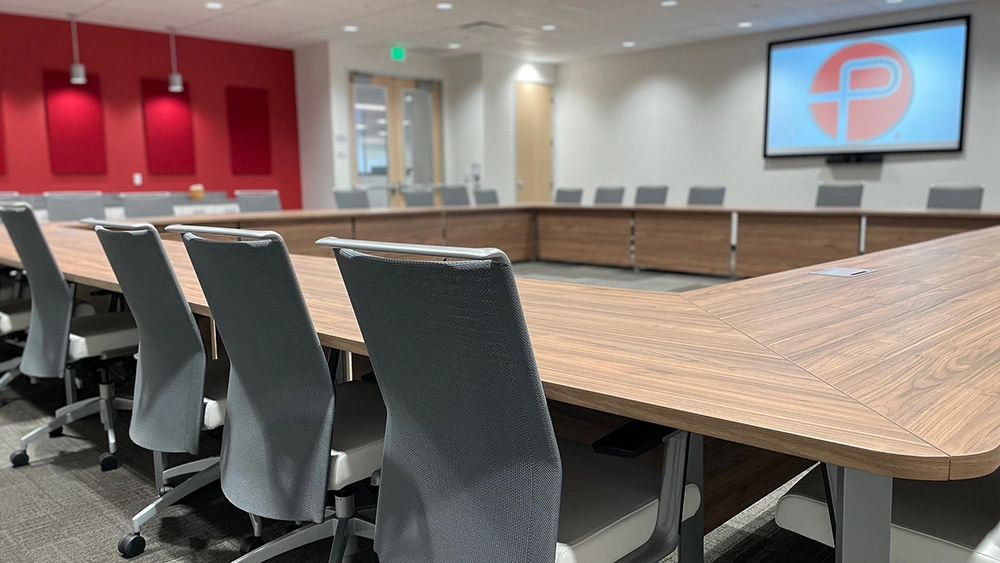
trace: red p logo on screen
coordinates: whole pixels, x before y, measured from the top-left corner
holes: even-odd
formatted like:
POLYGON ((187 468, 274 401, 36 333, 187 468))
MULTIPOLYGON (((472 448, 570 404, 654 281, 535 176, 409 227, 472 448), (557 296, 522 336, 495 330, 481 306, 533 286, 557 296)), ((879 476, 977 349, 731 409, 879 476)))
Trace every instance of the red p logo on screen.
POLYGON ((913 91, 912 73, 908 63, 898 51, 881 43, 865 42, 844 47, 825 61, 815 76, 810 92, 810 108, 815 121, 824 132, 840 142, 855 142, 868 140, 884 134, 897 124, 905 114, 911 102, 913 91))

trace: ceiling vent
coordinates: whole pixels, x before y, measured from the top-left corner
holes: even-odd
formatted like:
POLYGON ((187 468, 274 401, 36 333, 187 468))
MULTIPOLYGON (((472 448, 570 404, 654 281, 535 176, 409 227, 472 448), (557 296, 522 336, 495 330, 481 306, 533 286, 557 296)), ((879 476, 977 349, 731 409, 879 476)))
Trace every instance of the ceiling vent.
POLYGON ((510 37, 511 31, 509 27, 498 23, 487 21, 477 21, 462 25, 460 30, 472 36, 488 39, 506 39, 510 37))

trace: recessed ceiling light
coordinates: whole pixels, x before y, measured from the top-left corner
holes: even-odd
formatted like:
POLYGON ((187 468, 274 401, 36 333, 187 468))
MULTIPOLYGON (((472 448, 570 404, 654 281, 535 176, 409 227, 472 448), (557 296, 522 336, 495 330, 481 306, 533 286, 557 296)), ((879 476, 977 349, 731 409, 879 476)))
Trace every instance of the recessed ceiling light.
POLYGON ((636 47, 636 42, 634 41, 626 41, 622 43, 622 46, 626 48, 632 48, 636 47))
POLYGON ((354 33, 358 31, 359 29, 357 26, 353 25, 347 25, 343 27, 343 31, 350 33, 354 33))
POLYGON ((753 23, 749 21, 743 21, 745 22, 740 22, 738 25, 739 28, 751 28, 753 25, 753 23))
POLYGON ((359 124, 356 124, 356 130, 366 130, 367 128, 368 127, 364 124, 359 124))
POLYGON ((461 49, 462 45, 459 43, 450 43, 448 46, 449 49, 454 50, 461 49))
POLYGON ((553 24, 546 24, 540 28, 544 31, 553 31, 557 29, 557 26, 553 24))
POLYGON ((205 6, 207 9, 214 10, 219 10, 223 9, 223 3, 214 1, 209 1, 211 2, 206 2, 205 6))
POLYGON ((453 9, 453 4, 445 2, 442 2, 437 4, 437 9, 442 10, 449 10, 453 9))
POLYGON ((899 4, 903 2, 903 0, 886 0, 886 3, 889 4, 899 4))
POLYGON ((387 122, 388 121, 384 118, 380 118, 376 120, 379 125, 385 125, 387 122))
POLYGON ((383 137, 387 136, 387 132, 385 130, 381 130, 377 132, 379 136, 383 137))
POLYGON ((673 7, 678 5, 678 0, 664 0, 660 3, 662 7, 673 7))

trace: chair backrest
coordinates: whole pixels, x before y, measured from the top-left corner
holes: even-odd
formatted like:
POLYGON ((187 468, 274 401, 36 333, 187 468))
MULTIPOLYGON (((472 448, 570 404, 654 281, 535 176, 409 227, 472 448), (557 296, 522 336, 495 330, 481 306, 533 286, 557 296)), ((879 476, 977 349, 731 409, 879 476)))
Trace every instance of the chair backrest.
POLYGON ((604 186, 602 187, 598 187, 595 193, 594 205, 621 205, 623 202, 625 187, 618 187, 604 186))
POLYGON ((930 188, 927 205, 927 209, 981 210, 984 191, 984 187, 980 185, 956 186, 939 186, 935 185, 930 188))
MULTIPOLYGON (((335 254, 382 391, 388 412, 375 539, 377 553, 388 561, 553 561, 562 478, 560 458, 510 264, 500 250, 485 251, 493 259, 444 262, 386 259, 343 248, 335 254), (399 280, 406 280, 407 292, 399 292, 399 280)), ((446 256, 452 248, 393 244, 400 252, 446 256)))
POLYGON ((236 190, 235 194, 241 212, 258 212, 281 211, 282 209, 279 192, 276 190, 236 190))
POLYGON ((726 188, 721 186, 694 186, 689 189, 688 205, 721 205, 724 203, 726 188))
POLYGON ((338 190, 334 189, 333 193, 336 205, 338 209, 366 209, 371 207, 369 202, 368 193, 362 190, 338 190))
POLYGON ((864 184, 856 183, 858 184, 820 184, 817 194, 816 207, 860 207, 862 201, 864 184))
POLYGON ((105 219, 105 211, 104 198, 102 192, 45 192, 44 194, 49 221, 77 221, 88 218, 99 219, 105 219))
POLYGON ((147 193, 122 193, 121 198, 126 218, 165 216, 174 215, 174 196, 168 192, 149 192, 147 193))
POLYGON ((376 186, 374 187, 369 187, 365 189, 369 202, 371 208, 376 209, 383 209, 391 207, 391 198, 392 196, 390 188, 386 186, 376 186))
POLYGON ((30 328, 19 368, 27 376, 41 378, 62 378, 65 371, 71 318, 74 302, 73 290, 66 281, 46 241, 33 212, 29 205, 0 205, 0 215, 30 280, 29 286, 32 302, 30 328))
POLYGON ((222 488, 228 499, 240 509, 262 517, 294 521, 322 521, 328 481, 334 411, 334 392, 332 378, 283 240, 276 233, 196 227, 172 226, 170 232, 186 232, 182 237, 231 361, 231 370, 221 464, 222 488), (191 233, 208 233, 237 237, 242 240, 210 240, 191 233))
POLYGON ((471 204, 468 189, 464 186, 444 186, 441 188, 442 202, 443 206, 470 206, 471 204))
POLYGON ((473 192, 474 199, 477 206, 494 205, 498 205, 499 201, 497 191, 492 189, 480 189, 473 192))
POLYGON ((554 203, 559 204, 568 204, 566 205, 578 204, 582 203, 583 189, 581 188, 560 188, 556 190, 554 197, 554 203))
POLYGON ((635 205, 665 205, 667 200, 668 190, 668 186, 639 186, 636 188, 635 205))
POLYGON ((207 360, 201 334, 155 228, 147 224, 105 223, 96 227, 97 234, 136 322, 140 340, 138 364, 130 430, 130 436, 137 445, 153 451, 197 454, 203 419, 204 386, 207 360))
POLYGON ((404 196, 407 207, 432 207, 435 205, 434 196, 434 192, 430 190, 418 189, 413 189, 404 191, 404 196))

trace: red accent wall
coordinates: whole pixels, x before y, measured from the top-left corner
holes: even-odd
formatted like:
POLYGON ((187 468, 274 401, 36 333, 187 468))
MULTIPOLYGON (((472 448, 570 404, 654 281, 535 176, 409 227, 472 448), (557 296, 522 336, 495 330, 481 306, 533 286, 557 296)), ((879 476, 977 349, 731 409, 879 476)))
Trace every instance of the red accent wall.
POLYGON ((151 175, 147 164, 141 80, 145 78, 165 79, 170 70, 168 35, 79 23, 80 54, 89 74, 99 75, 104 114, 107 171, 103 174, 53 174, 49 156, 43 73, 47 70, 67 71, 72 61, 69 22, 0 14, 0 109, 2 113, 2 150, 6 171, 0 175, 0 190, 17 190, 27 194, 53 190, 154 191, 184 191, 193 183, 204 183, 207 190, 278 189, 285 208, 300 208, 302 202, 295 100, 294 60, 292 51, 185 37, 177 37, 178 65, 189 91, 193 121, 195 174, 151 175), (267 89, 270 123, 271 173, 266 175, 234 175, 231 164, 225 88, 233 86, 267 89), (132 186, 132 173, 142 172, 145 184, 139 188, 132 186))

